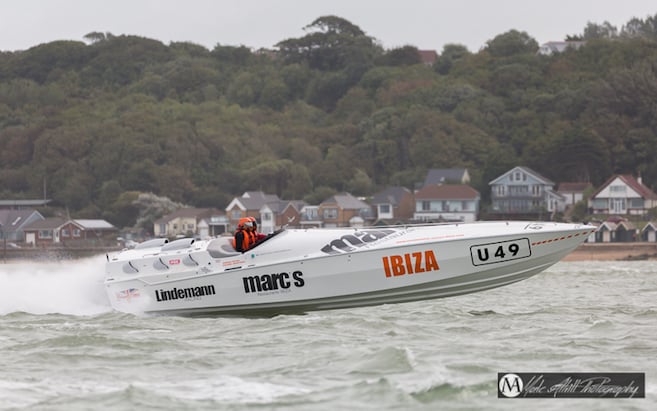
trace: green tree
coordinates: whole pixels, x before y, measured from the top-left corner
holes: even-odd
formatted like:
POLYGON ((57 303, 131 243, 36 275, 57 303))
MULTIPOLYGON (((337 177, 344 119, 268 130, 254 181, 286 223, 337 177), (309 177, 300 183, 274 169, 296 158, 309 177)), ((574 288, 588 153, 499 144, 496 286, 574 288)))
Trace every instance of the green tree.
POLYGON ((516 30, 511 30, 507 32, 496 36, 491 40, 487 41, 486 50, 492 55, 496 57, 508 57, 516 54, 535 53, 538 49, 538 43, 525 32, 520 32, 516 30))
POLYGON ((284 40, 276 44, 276 45, 284 59, 289 63, 307 62, 311 68, 320 70, 333 71, 345 68, 349 65, 359 64, 365 61, 370 61, 381 53, 381 48, 377 46, 372 38, 367 36, 360 28, 347 20, 336 16, 321 16, 303 29, 310 32, 303 37, 284 40))

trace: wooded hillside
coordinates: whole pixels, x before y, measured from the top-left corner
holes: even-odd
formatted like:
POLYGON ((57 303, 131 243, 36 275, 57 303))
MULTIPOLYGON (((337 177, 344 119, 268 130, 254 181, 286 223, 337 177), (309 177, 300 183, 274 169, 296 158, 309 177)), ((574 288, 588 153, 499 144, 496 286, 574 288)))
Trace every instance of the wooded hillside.
POLYGON ((104 218, 118 226, 134 225, 135 214, 131 203, 140 192, 151 192, 192 206, 224 208, 231 198, 247 190, 259 190, 316 203, 339 190, 366 196, 388 185, 415 186, 430 168, 468 167, 475 187, 486 197, 489 181, 516 165, 525 165, 556 181, 590 181, 597 186, 612 173, 640 173, 646 184, 657 190, 657 14, 645 20, 634 19, 618 30, 608 24, 589 24, 582 33, 568 38, 587 41, 585 46, 548 56, 537 54, 538 44, 529 34, 512 30, 492 38, 482 50, 473 53, 460 45, 445 46, 434 66, 423 65, 413 45, 387 51, 355 24, 335 16, 324 16, 311 23, 301 37, 281 40, 277 52, 218 44, 212 51, 192 43, 165 43, 136 36, 89 33, 83 41, 55 41, 20 52, 0 52, 0 198, 41 198, 46 185, 48 197, 80 218, 104 218))

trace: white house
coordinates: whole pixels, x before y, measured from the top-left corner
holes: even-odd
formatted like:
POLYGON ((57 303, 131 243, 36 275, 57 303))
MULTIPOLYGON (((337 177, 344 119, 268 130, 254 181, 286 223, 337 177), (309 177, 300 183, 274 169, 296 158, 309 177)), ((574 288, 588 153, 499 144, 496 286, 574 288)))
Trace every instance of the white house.
POLYGON ((589 200, 589 207, 593 209, 593 214, 635 215, 645 215, 652 208, 657 207, 657 194, 643 184, 640 177, 637 179, 630 175, 614 175, 607 180, 596 192, 594 192, 589 200))
POLYGON ((480 196, 478 191, 468 185, 460 184, 445 184, 441 185, 433 185, 425 186, 415 194, 416 208, 413 219, 427 221, 434 221, 441 220, 471 222, 477 220, 479 209, 480 196))

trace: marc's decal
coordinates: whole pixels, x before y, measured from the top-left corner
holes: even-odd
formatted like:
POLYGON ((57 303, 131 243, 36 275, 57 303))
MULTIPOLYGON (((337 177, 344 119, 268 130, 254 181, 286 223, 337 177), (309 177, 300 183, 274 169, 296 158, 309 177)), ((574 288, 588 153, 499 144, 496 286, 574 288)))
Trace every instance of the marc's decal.
POLYGON ((290 274, 286 272, 250 276, 242 278, 245 293, 261 292, 279 290, 289 290, 292 286, 297 287, 302 287, 306 284, 303 278, 303 273, 300 271, 295 271, 290 274))
POLYGON ((337 239, 332 241, 321 249, 322 252, 329 254, 339 254, 353 251, 368 244, 388 236, 396 232, 395 230, 389 229, 382 229, 378 230, 358 230, 351 234, 345 235, 337 239))

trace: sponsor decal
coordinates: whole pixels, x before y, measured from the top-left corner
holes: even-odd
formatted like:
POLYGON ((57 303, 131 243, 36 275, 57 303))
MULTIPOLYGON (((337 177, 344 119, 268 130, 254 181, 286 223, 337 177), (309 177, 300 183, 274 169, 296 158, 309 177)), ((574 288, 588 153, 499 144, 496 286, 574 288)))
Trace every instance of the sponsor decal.
POLYGON ((586 373, 542 373, 498 373, 498 398, 645 398, 645 373, 586 373))
POLYGON ((390 229, 382 229, 378 230, 358 230, 351 234, 345 235, 337 239, 332 241, 321 249, 322 252, 329 254, 337 254, 351 252, 356 250, 359 248, 395 233, 397 231, 390 229))
POLYGON ((279 290, 289 290, 292 286, 297 287, 302 287, 306 284, 303 278, 303 273, 300 271, 295 271, 290 274, 286 272, 250 276, 242 278, 245 293, 264 292, 279 290))
POLYGON ((245 263, 245 260, 241 259, 233 259, 235 260, 222 261, 222 265, 225 267, 239 265, 245 263))
POLYGON ((167 290, 163 289, 155 290, 156 301, 160 302, 165 301, 183 299, 196 299, 208 295, 215 295, 216 293, 214 285, 204 285, 202 286, 183 288, 175 288, 167 290))
POLYGON ((169 263, 169 265, 175 265, 180 264, 181 260, 179 259, 172 259, 168 261, 169 263))
POLYGON ((382 259, 384 269, 386 277, 400 276, 410 274, 420 273, 439 270, 439 266, 433 250, 427 250, 423 252, 416 252, 399 255, 384 256, 382 259))
POLYGON ((118 301, 124 300, 129 303, 132 299, 140 297, 140 294, 138 289, 134 288, 129 288, 131 289, 124 290, 116 293, 116 297, 118 301))

